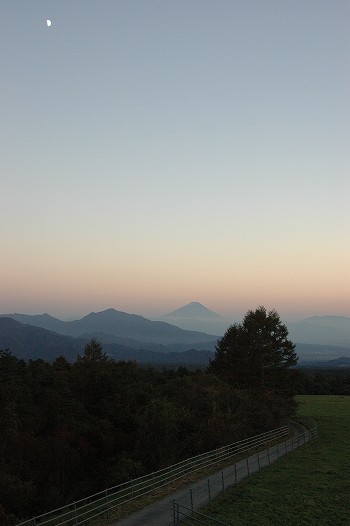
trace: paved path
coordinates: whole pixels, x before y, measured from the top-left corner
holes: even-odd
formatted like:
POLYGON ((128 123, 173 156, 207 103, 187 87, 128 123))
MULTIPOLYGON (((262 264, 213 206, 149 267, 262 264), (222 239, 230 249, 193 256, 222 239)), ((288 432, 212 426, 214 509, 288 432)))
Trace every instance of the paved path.
POLYGON ((253 455, 214 474, 204 478, 158 501, 120 521, 116 522, 113 526, 169 526, 173 525, 172 513, 172 504, 174 500, 187 507, 197 510, 201 508, 207 504, 209 500, 220 494, 223 490, 239 482, 251 474, 257 472, 264 467, 268 466, 282 456, 292 451, 306 442, 309 438, 306 433, 304 438, 298 434, 305 432, 305 427, 293 422, 292 426, 296 435, 292 438, 288 439, 269 449, 253 455))

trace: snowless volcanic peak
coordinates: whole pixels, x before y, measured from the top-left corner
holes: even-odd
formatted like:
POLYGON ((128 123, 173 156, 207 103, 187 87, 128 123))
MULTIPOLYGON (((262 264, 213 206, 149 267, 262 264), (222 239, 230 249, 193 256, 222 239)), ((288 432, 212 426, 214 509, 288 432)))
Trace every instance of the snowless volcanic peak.
POLYGON ((164 315, 164 317, 175 318, 185 318, 206 319, 218 319, 222 317, 213 311, 210 310, 198 302, 191 302, 176 310, 171 312, 164 315))

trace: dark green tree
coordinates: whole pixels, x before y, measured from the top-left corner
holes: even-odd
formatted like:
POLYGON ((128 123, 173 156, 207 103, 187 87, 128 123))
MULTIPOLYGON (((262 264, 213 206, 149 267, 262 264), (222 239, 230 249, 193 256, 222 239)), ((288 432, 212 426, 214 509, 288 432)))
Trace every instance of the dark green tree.
POLYGON ((93 364, 104 363, 108 362, 110 359, 107 354, 103 351, 103 347, 101 343, 96 340, 96 338, 92 338, 84 347, 84 352, 83 356, 78 355, 77 359, 77 363, 93 364))
POLYGON ((241 324, 235 324, 229 327, 225 334, 218 342, 214 359, 210 363, 208 371, 221 377, 236 388, 264 390, 268 389, 281 390, 285 384, 286 376, 285 372, 292 366, 296 365, 298 359, 295 350, 295 346, 288 338, 288 331, 285 325, 281 323, 278 313, 274 310, 267 312, 264 306, 260 306, 254 311, 248 311, 241 324))
POLYGON ((77 398, 81 400, 89 413, 100 417, 102 413, 105 400, 111 396, 113 391, 113 375, 114 363, 108 355, 104 352, 102 344, 93 338, 85 345, 83 355, 78 355, 77 359, 72 369, 73 374, 76 378, 75 390, 77 398))

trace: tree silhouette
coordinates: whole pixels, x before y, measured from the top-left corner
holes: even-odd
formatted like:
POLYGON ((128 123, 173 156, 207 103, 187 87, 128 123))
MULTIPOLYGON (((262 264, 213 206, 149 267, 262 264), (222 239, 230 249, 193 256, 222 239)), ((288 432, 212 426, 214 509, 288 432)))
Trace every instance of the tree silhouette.
POLYGON ((298 358, 295 352, 295 346, 288 338, 288 331, 285 325, 281 323, 278 313, 274 310, 267 312, 264 306, 260 306, 254 311, 248 311, 241 324, 235 324, 229 327, 225 334, 218 342, 214 359, 210 363, 208 371, 216 374, 237 388, 256 389, 276 388, 282 384, 285 377, 285 371, 297 363, 298 358))
POLYGON ((107 354, 103 351, 103 347, 101 343, 96 340, 96 338, 92 338, 84 347, 84 352, 83 356, 78 355, 77 359, 77 363, 81 363, 90 364, 94 363, 96 364, 101 363, 105 363, 110 360, 107 354))

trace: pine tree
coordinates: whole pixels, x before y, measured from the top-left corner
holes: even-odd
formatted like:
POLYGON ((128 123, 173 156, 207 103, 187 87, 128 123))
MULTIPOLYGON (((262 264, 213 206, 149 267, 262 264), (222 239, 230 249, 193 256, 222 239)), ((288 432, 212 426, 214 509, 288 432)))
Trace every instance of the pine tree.
POLYGON ((101 343, 96 340, 96 338, 92 338, 89 343, 86 344, 84 348, 84 352, 83 356, 79 355, 77 359, 77 363, 86 363, 84 364, 92 363, 90 364, 106 363, 109 359, 108 355, 103 351, 103 347, 101 343))
POLYGON ((218 375, 237 388, 260 389, 275 388, 285 380, 285 371, 297 363, 298 358, 295 352, 295 346, 288 338, 288 331, 285 325, 281 323, 278 313, 274 310, 267 312, 264 306, 260 306, 254 311, 248 311, 241 324, 235 324, 229 327, 224 336, 218 342, 214 359, 210 363, 208 371, 218 375))

